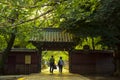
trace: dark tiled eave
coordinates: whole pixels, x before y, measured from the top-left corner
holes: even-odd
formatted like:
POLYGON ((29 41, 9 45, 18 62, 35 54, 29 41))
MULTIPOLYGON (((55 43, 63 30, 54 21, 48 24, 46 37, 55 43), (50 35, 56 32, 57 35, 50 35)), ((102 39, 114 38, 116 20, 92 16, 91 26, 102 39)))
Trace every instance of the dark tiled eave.
POLYGON ((73 42, 73 38, 71 34, 66 32, 64 32, 60 29, 56 28, 45 28, 41 30, 35 34, 33 34, 30 40, 30 41, 43 42, 73 42))
POLYGON ((42 48, 44 50, 48 49, 51 50, 68 50, 72 48, 75 44, 73 40, 73 36, 69 33, 65 32, 62 30, 58 28, 45 28, 43 29, 38 32, 37 33, 37 34, 32 35, 32 36, 29 42, 30 42, 34 45, 39 48, 42 48))

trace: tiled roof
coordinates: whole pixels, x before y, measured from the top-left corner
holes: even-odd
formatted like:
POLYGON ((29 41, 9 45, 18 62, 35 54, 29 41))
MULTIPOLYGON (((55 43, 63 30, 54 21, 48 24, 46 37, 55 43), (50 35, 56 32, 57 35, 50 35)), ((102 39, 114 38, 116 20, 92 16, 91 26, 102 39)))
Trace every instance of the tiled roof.
POLYGON ((37 30, 39 31, 34 34, 33 33, 30 41, 34 41, 47 42, 73 42, 73 38, 71 34, 66 32, 62 32, 64 31, 58 28, 44 28, 39 30, 37 30))

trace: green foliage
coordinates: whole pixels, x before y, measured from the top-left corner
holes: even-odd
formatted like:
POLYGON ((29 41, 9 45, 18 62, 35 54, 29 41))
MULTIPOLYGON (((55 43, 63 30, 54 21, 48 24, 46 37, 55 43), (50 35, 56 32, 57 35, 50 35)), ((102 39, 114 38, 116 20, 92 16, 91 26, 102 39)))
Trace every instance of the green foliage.
POLYGON ((43 51, 42 54, 42 58, 48 61, 52 55, 54 56, 56 63, 58 61, 60 56, 64 57, 63 58, 63 60, 67 61, 68 59, 68 52, 64 51, 43 51))
MULTIPOLYGON (((82 50, 84 45, 87 45, 91 48, 89 49, 93 49, 92 38, 91 37, 83 38, 84 37, 80 38, 80 43, 79 41, 78 45, 74 48, 80 50, 81 48, 82 50)), ((98 43, 102 40, 101 39, 100 37, 94 37, 94 45, 95 49, 100 50, 104 49, 103 48, 107 49, 107 46, 104 45, 104 46, 101 44, 98 43)))
POLYGON ((6 45, 7 46, 4 38, 1 34, 0 37, 0 50, 1 52, 4 48, 5 50, 6 45))
POLYGON ((117 45, 116 44, 120 43, 120 38, 119 40, 120 32, 120 26, 119 28, 120 24, 119 26, 120 19, 117 17, 120 17, 120 1, 118 0, 103 0, 102 2, 101 0, 101 4, 100 7, 94 15, 93 19, 94 23, 95 21, 99 27, 102 27, 100 28, 99 28, 101 32, 100 35, 102 39, 102 41, 100 41, 100 44, 106 45, 110 47, 114 47, 113 48, 117 45))
MULTIPOLYGON (((119 43, 120 42, 119 38, 116 37, 120 36, 120 33, 119 33, 120 31, 119 31, 120 29, 119 29, 119 21, 120 21, 119 18, 116 18, 120 16, 120 12, 119 11, 120 11, 120 3, 119 0, 102 0, 100 1, 100 0, 91 0, 92 1, 84 0, 83 2, 85 2, 85 4, 82 5, 82 4, 80 8, 77 8, 77 11, 74 11, 75 13, 74 15, 71 13, 70 14, 73 15, 74 17, 71 17, 69 19, 67 19, 62 22, 61 25, 65 29, 67 29, 67 31, 68 31, 74 34, 75 36, 78 36, 78 39, 79 37, 84 39, 84 38, 87 38, 87 37, 94 37, 95 39, 96 37, 100 37, 102 39, 97 44, 100 43, 101 45, 103 45, 103 46, 108 46, 108 47, 115 47, 117 43, 119 43), (75 17, 75 15, 80 15, 80 16, 75 17), (83 10, 83 12, 80 12, 79 10, 83 10), (84 15, 80 15, 81 14, 83 13, 84 15), (79 11, 77 14, 76 12, 79 11), (81 8, 83 8, 81 9, 81 8), (117 20, 116 20, 117 19, 117 20)), ((77 7, 79 7, 77 6, 77 7)), ((71 7, 72 8, 72 7, 71 7)), ((73 8, 74 9, 74 8, 73 8)))
POLYGON ((73 34, 74 34, 76 42, 77 42, 82 45, 83 43, 86 44, 84 40, 88 38, 95 38, 95 44, 105 45, 110 46, 114 46, 117 42, 118 44, 119 40, 116 36, 120 36, 119 30, 120 30, 119 26, 120 19, 117 17, 120 17, 120 1, 118 0, 1 0, 0 3, 0 36, 1 40, 0 41, 2 45, 0 48, 1 50, 6 47, 8 42, 9 42, 11 35, 9 34, 13 33, 17 36, 13 45, 18 45, 21 47, 25 47, 29 45, 29 43, 28 42, 32 35, 32 34, 36 34, 38 28, 51 27, 60 27, 72 33, 73 34), (101 39, 97 41, 98 36, 101 39))
POLYGON ((36 49, 35 45, 34 47, 32 43, 30 43, 26 45, 26 48, 31 49, 36 49))

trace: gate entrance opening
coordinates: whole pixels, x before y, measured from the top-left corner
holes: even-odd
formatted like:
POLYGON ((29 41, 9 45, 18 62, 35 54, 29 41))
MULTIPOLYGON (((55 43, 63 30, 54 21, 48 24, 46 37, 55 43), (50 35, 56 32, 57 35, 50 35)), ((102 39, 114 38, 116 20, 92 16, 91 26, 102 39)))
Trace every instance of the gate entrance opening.
POLYGON ((51 56, 54 56, 55 60, 55 64, 57 67, 57 69, 54 69, 54 73, 59 73, 58 63, 59 59, 59 57, 63 57, 62 58, 64 62, 63 73, 69 72, 69 55, 67 51, 42 51, 42 55, 41 64, 41 72, 44 73, 51 73, 49 71, 50 67, 49 62, 51 56))
POLYGON ((41 66, 42 61, 44 58, 43 53, 44 55, 46 50, 48 51, 47 54, 50 54, 49 51, 53 51, 54 54, 54 51, 58 52, 58 55, 60 51, 66 52, 69 53, 71 49, 72 51, 73 47, 74 49, 75 43, 73 40, 73 36, 69 33, 63 31, 62 29, 58 28, 44 28, 39 30, 37 31, 39 32, 35 32, 38 34, 33 34, 31 39, 30 42, 35 46, 36 46, 39 51, 40 57, 40 73, 41 71, 41 70, 43 66, 42 64, 41 66))

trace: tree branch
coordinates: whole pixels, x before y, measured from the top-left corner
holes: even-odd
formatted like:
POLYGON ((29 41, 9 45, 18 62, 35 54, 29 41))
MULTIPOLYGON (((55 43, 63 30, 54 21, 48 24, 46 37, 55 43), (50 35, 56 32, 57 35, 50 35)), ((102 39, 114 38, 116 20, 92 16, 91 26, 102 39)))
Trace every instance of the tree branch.
POLYGON ((27 22, 30 22, 39 18, 53 11, 55 9, 50 9, 52 10, 49 10, 46 12, 32 19, 31 19, 24 21, 21 22, 13 25, 11 26, 15 27, 15 26, 23 24, 27 22))
MULTIPOLYGON (((43 13, 40 15, 34 18, 24 21, 22 21, 18 23, 8 26, 6 27, 15 27, 15 26, 23 24, 29 22, 33 21, 40 18, 41 17, 53 11, 55 9, 51 9, 51 10, 46 11, 48 12, 43 13)), ((5 25, 5 23, 0 23, 0 28, 2 28, 2 25, 5 25)))

